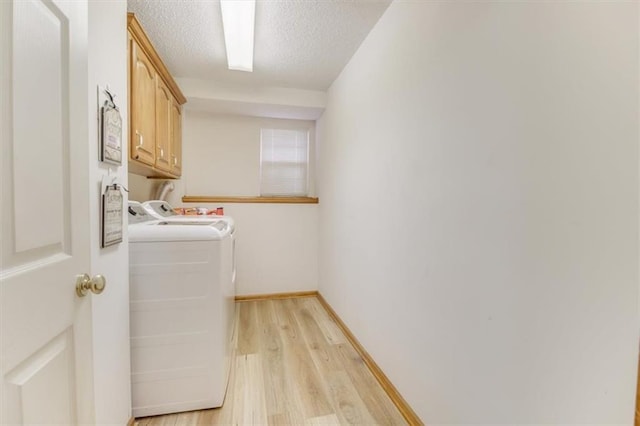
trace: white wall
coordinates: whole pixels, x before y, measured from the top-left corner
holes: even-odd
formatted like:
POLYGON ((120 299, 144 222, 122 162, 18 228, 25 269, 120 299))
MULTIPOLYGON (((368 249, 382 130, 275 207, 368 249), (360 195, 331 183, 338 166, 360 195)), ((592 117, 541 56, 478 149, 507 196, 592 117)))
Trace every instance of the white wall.
POLYGON ((129 308, 128 263, 128 242, 126 238, 121 244, 100 249, 100 186, 103 175, 115 175, 119 183, 127 185, 127 137, 128 133, 127 90, 127 55, 126 0, 107 1, 89 1, 89 101, 90 158, 94 161, 90 164, 91 188, 91 252, 92 268, 90 274, 103 274, 107 280, 106 290, 100 296, 92 296, 94 351, 93 355, 95 410, 95 424, 125 425, 131 416, 130 389, 129 308), (121 167, 108 167, 98 161, 98 133, 96 116, 97 104, 97 93, 96 88, 98 84, 103 86, 107 84, 117 96, 115 100, 123 118, 123 151, 125 159, 121 167))
POLYGON ((318 123, 320 162, 320 291, 427 424, 569 424, 632 424, 638 351, 638 2, 398 2, 389 7, 330 90, 325 114, 318 123))
POLYGON ((311 121, 262 118, 245 116, 221 115, 204 112, 187 110, 184 114, 183 135, 184 152, 183 169, 184 190, 187 195, 219 195, 242 196, 258 196, 260 191, 260 128, 271 128, 295 130, 308 130, 310 134, 310 153, 309 157, 310 167, 310 195, 315 195, 315 122, 311 121))
POLYGON ((153 195, 155 188, 153 184, 153 181, 143 176, 137 175, 129 172, 128 177, 129 188, 128 199, 130 200, 142 202, 151 199, 153 195))
MULTIPOLYGON (((226 214, 235 218, 237 231, 237 294, 259 294, 311 290, 317 289, 317 215, 318 205, 274 204, 201 204, 207 207, 224 207, 226 214)), ((273 119, 213 114, 187 110, 184 115, 183 130, 183 178, 175 197, 181 189, 186 195, 208 195, 259 196, 260 144, 260 128, 308 129, 310 133, 311 194, 315 194, 314 167, 315 123, 311 121, 273 119)))
POLYGON ((305 204, 275 204, 209 203, 180 203, 186 206, 223 207, 225 214, 234 218, 236 225, 236 262, 237 268, 236 295, 250 295, 317 290, 318 272, 318 238, 317 234, 318 212, 317 205, 305 204))
POLYGON ((219 114, 248 115, 258 117, 265 117, 304 120, 317 120, 324 110, 326 100, 326 93, 321 91, 274 87, 254 87, 243 85, 235 85, 218 81, 183 78, 178 78, 177 82, 184 94, 189 100, 188 107, 192 110, 206 111, 219 114))

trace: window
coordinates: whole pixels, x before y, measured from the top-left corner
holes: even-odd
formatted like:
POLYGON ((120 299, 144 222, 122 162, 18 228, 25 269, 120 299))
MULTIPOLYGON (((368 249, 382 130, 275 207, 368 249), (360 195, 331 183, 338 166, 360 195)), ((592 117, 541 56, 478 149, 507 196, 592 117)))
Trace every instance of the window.
POLYGON ((261 129, 261 187, 260 192, 262 196, 308 196, 308 191, 309 136, 308 131, 271 129, 261 129))

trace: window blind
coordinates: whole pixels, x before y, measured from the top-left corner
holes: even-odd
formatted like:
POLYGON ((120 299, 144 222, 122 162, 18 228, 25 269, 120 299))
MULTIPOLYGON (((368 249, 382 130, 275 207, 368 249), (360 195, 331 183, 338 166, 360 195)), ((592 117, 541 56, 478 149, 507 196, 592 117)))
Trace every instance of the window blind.
POLYGON ((261 129, 261 156, 260 191, 262 196, 308 196, 308 132, 297 130, 267 129, 261 129))

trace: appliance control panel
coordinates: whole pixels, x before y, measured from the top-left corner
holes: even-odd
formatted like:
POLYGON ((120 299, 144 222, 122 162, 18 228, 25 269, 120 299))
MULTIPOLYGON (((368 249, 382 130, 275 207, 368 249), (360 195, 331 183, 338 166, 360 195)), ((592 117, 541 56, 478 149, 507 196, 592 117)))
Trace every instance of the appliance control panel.
POLYGON ((148 203, 151 208, 160 215, 164 217, 168 217, 177 216, 178 214, 174 211, 172 207, 169 203, 162 201, 153 201, 148 203))
POLYGON ((139 202, 130 201, 128 206, 128 210, 129 224, 135 224, 147 222, 155 220, 154 218, 146 212, 143 206, 139 202))

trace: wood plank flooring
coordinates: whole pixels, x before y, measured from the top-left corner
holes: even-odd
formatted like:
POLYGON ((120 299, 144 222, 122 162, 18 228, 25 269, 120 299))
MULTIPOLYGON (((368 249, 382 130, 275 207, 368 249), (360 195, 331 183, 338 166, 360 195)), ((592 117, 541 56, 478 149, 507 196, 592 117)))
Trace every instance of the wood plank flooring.
POLYGON ((314 296, 290 299, 249 301, 238 302, 236 306, 236 332, 234 336, 235 354, 225 403, 221 408, 137 419, 134 425, 143 426, 170 425, 346 425, 350 424, 373 425, 407 425, 403 418, 342 332, 314 296))

